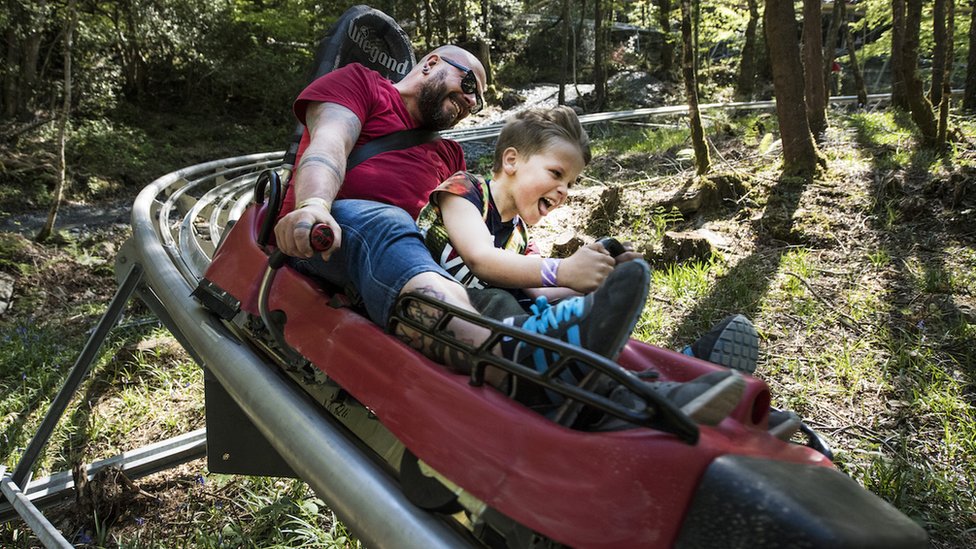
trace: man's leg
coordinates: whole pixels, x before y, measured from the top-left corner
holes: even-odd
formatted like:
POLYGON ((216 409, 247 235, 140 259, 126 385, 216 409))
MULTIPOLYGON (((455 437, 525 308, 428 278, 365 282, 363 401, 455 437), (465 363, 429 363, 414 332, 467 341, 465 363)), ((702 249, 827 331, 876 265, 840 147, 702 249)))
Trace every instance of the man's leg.
MULTIPOLYGON (((479 313, 471 303, 465 288, 458 283, 435 272, 424 272, 408 280, 398 295, 416 293, 428 296, 474 313, 479 313)), ((394 331, 394 335, 433 360, 446 365, 459 372, 467 373, 470 366, 470 359, 460 351, 440 343, 428 333, 417 331, 399 322, 394 331)), ((473 346, 483 342, 491 335, 488 329, 457 319, 452 319, 445 329, 448 335, 457 340, 473 346)), ((443 313, 438 310, 416 302, 404 314, 430 328, 438 321, 443 313)), ((500 386, 504 379, 496 370, 490 370, 486 374, 491 385, 500 386)), ((499 353, 500 349, 496 348, 494 352, 499 353)))
MULTIPOLYGON (((293 262, 299 271, 320 277, 335 285, 352 290, 361 298, 371 320, 382 327, 388 326, 390 314, 396 301, 401 295, 412 292, 424 294, 471 312, 478 312, 470 303, 465 288, 458 283, 432 259, 412 218, 402 209, 377 202, 361 200, 339 200, 334 203, 331 213, 343 229, 342 245, 326 263, 318 257, 293 262)), ((398 327, 396 336, 428 357, 459 371, 466 371, 469 365, 460 354, 425 334, 405 327, 398 327)), ((459 341, 474 344, 482 342, 490 335, 487 329, 459 320, 453 320, 446 328, 459 341)), ((409 314, 426 326, 433 326, 440 316, 440 312, 417 304, 409 314)))

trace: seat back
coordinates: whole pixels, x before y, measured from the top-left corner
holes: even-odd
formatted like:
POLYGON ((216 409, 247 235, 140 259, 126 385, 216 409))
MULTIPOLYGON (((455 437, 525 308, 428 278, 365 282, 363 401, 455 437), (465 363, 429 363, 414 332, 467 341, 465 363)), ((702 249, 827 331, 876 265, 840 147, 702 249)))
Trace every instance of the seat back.
MULTIPOLYGON (((365 5, 357 5, 348 9, 330 29, 319 44, 308 83, 348 63, 359 63, 378 72, 392 81, 398 82, 412 69, 416 62, 414 52, 408 36, 396 22, 385 13, 365 5)), ((297 124, 284 159, 286 165, 293 166, 304 129, 303 124, 297 124)))

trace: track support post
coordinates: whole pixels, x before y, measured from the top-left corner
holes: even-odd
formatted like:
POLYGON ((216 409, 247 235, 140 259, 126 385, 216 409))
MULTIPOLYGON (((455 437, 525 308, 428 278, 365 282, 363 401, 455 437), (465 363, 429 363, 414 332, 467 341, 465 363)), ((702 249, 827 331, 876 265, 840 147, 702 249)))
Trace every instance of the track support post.
POLYGON ((93 362, 110 331, 117 323, 130 298, 142 280, 143 269, 141 265, 137 264, 132 266, 110 303, 108 309, 99 322, 76 361, 68 377, 45 416, 41 424, 18 463, 11 477, 14 484, 23 487, 30 483, 31 471, 70 402, 87 375, 93 362))

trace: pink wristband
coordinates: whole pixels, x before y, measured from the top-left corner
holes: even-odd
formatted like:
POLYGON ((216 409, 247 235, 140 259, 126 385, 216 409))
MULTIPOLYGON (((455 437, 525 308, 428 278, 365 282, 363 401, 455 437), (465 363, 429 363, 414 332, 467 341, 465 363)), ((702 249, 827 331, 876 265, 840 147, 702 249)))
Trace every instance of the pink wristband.
POLYGON ((557 275, 558 269, 561 259, 547 258, 543 260, 543 264, 541 270, 541 274, 542 282, 544 287, 553 287, 557 286, 557 275))

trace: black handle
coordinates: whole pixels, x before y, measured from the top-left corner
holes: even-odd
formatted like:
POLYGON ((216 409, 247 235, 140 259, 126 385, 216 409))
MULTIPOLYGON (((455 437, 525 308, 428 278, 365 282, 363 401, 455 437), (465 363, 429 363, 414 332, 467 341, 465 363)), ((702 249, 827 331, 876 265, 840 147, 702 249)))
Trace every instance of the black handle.
POLYGON ((626 252, 626 251, 622 244, 613 237, 605 237, 598 240, 597 242, 601 244, 607 251, 614 258, 626 252))

